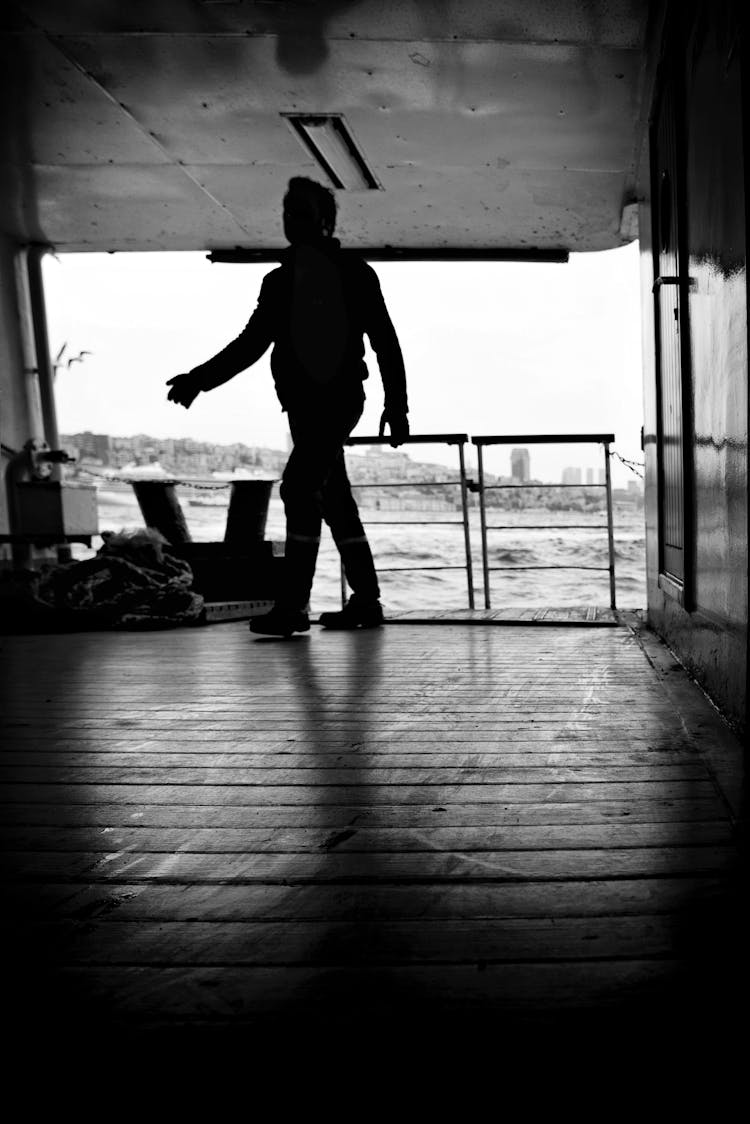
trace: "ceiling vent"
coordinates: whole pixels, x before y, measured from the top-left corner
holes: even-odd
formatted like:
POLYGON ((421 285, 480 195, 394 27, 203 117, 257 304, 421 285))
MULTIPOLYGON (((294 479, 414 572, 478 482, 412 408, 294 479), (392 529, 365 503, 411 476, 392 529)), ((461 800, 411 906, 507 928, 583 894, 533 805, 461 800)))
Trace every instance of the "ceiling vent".
POLYGON ((376 177, 367 164, 342 114, 299 114, 283 113, 284 117, 306 150, 313 158, 335 188, 353 191, 382 189, 376 177))

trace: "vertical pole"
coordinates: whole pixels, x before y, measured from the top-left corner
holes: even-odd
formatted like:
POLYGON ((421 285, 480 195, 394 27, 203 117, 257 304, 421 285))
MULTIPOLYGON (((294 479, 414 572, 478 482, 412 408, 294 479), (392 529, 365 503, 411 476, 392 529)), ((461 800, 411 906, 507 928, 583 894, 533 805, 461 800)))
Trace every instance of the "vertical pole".
POLYGON ((475 606, 470 534, 468 500, 464 448, 464 443, 462 439, 458 443, 462 510, 464 533, 467 581, 469 608, 473 610, 475 606))
POLYGON ((610 462, 611 457, 609 442, 604 442, 604 448, 607 509, 609 556, 610 607, 613 611, 616 607, 615 562, 612 492, 610 462))
POLYGON ((17 251, 15 259, 15 272, 17 304, 20 326, 22 353, 24 388, 24 403, 26 414, 27 439, 43 441, 45 437, 42 401, 41 395, 28 267, 29 251, 23 248, 17 251))
POLYGON ((483 460, 483 446, 477 442, 478 470, 478 479, 480 503, 480 514, 481 536, 482 557, 484 588, 484 601, 486 610, 491 607, 490 594, 486 517, 483 460))
MULTIPOLYGON (((343 560, 340 555, 340 579, 341 601, 342 610, 345 607, 347 599, 347 584, 343 560)), ((345 456, 345 449, 344 454, 345 456)))
MULTIPOLYGON (((45 438, 43 414, 29 278, 29 248, 22 247, 17 250, 14 258, 15 292, 21 350, 25 434, 19 442, 20 446, 32 441, 42 444, 45 438)), ((14 477, 14 470, 12 466, 5 477, 8 495, 8 512, 11 532, 17 532, 19 524, 17 489, 14 477)), ((27 542, 19 542, 12 545, 13 564, 19 568, 31 568, 34 556, 32 546, 27 542)))
MULTIPOLYGON (((32 324, 34 335, 39 387, 45 434, 45 438, 50 449, 59 449, 59 434, 55 407, 54 388, 54 374, 50 355, 46 309, 42 270, 42 260, 48 248, 38 245, 32 245, 27 251, 27 265, 32 324)), ((51 472, 52 479, 60 480, 62 476, 61 468, 56 465, 51 472)))
MULTIPOLYGON (((45 437, 49 449, 58 450, 60 446, 55 397, 54 378, 55 373, 50 354, 46 305, 42 269, 42 262, 48 248, 42 245, 33 245, 28 248, 26 261, 33 332, 34 336, 39 389, 45 437)), ((71 546, 66 543, 59 543, 56 548, 58 562, 65 563, 72 561, 71 546)), ((61 484, 65 478, 62 463, 52 463, 49 479, 61 484)))
POLYGON ((343 561, 340 559, 340 572, 341 594, 341 602, 342 608, 345 606, 347 598, 347 585, 343 561))

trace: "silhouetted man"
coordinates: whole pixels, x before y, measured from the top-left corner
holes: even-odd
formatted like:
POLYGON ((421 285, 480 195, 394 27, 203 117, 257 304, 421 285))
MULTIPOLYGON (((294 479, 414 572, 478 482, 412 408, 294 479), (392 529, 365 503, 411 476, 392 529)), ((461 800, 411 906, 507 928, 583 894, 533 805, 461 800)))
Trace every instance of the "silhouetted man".
POLYGON ((330 525, 353 594, 341 611, 322 613, 319 622, 329 628, 376 627, 383 622, 377 573, 346 472, 343 446, 362 414, 365 397, 362 381, 367 378, 363 336, 367 334, 377 358, 386 397, 382 424, 388 424, 394 448, 409 436, 407 395, 402 353, 373 269, 360 256, 342 250, 333 235, 337 208, 332 191, 315 182, 298 176, 290 180, 284 200, 283 225, 290 246, 282 255, 281 265, 264 278, 256 310, 240 335, 212 359, 170 380, 169 399, 188 408, 199 393, 219 386, 258 360, 272 343, 271 368, 282 409, 287 411, 293 447, 282 477, 281 492, 287 523, 283 587, 271 611, 250 621, 251 632, 286 636, 309 629, 308 605, 318 552, 322 518, 330 525))

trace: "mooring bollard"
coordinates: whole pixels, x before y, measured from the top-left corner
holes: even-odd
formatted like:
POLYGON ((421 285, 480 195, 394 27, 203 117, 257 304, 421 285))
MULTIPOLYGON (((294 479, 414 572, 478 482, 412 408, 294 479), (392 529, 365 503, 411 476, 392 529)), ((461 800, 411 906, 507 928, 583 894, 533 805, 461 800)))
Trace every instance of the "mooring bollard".
POLYGON ((174 481, 131 481, 146 526, 156 528, 171 544, 188 543, 192 541, 181 506, 176 494, 174 481))
POLYGON ((232 482, 224 540, 226 544, 236 549, 250 548, 264 539, 269 504, 275 479, 252 479, 250 480, 236 480, 232 482))

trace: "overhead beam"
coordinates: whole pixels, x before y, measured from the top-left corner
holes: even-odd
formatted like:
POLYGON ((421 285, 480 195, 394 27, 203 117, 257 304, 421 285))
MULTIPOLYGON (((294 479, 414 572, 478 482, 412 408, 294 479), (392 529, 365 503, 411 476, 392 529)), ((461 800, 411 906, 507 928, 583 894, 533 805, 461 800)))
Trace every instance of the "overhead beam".
MULTIPOLYGON (((473 249, 404 247, 400 248, 385 246, 359 249, 352 251, 369 261, 389 262, 394 261, 413 261, 473 262, 486 261, 509 262, 532 262, 566 264, 569 259, 569 252, 565 250, 526 248, 503 248, 473 249)), ((227 264, 267 263, 279 261, 284 248, 274 250, 260 249, 211 250, 206 256, 211 263, 227 264)))

